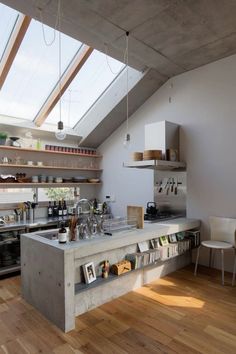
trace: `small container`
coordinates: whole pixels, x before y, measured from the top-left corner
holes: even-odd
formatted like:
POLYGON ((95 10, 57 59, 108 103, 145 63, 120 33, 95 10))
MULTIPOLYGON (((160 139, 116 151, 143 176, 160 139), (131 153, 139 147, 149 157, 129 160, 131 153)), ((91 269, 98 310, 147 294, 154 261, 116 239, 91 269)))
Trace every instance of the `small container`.
POLYGON ((53 183, 53 178, 55 177, 51 176, 47 176, 47 182, 49 183, 53 183))
POLYGON ((39 180, 38 176, 32 176, 31 181, 32 179, 32 183, 38 183, 39 181, 39 180))
POLYGON ((44 175, 40 175, 39 178, 39 182, 43 183, 47 183, 46 182, 47 177, 44 175))

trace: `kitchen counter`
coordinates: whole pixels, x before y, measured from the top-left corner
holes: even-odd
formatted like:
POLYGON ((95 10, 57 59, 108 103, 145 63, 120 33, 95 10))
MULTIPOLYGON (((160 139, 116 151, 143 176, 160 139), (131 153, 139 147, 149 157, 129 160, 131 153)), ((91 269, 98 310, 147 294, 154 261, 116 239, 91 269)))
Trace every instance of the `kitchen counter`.
POLYGON ((144 229, 134 229, 116 232, 111 236, 103 235, 99 235, 94 238, 84 240, 74 241, 64 244, 58 243, 58 240, 50 240, 39 235, 43 235, 44 232, 34 232, 26 235, 27 237, 33 239, 61 250, 68 250, 72 249, 75 253, 75 257, 79 258, 92 255, 96 253, 102 252, 126 246, 131 244, 148 240, 161 236, 199 227, 199 221, 195 219, 179 218, 170 220, 163 222, 145 224, 144 229))
POLYGON ((184 266, 190 262, 190 255, 181 255, 167 261, 163 265, 159 261, 150 267, 129 272, 125 276, 115 277, 113 282, 102 281, 98 288, 89 283, 82 292, 77 292, 83 285, 82 265, 93 261, 97 272, 101 263, 107 258, 112 264, 124 259, 125 255, 137 251, 137 243, 153 239, 165 235, 187 230, 195 229, 200 227, 200 221, 195 219, 179 218, 164 222, 145 224, 143 229, 134 229, 115 233, 111 236, 99 236, 93 239, 81 240, 60 245, 57 240, 52 240, 42 237, 43 231, 40 232, 41 236, 36 232, 21 235, 22 293, 24 299, 34 306, 50 320, 59 327, 66 332, 74 328, 76 316, 142 285, 179 268, 184 266))

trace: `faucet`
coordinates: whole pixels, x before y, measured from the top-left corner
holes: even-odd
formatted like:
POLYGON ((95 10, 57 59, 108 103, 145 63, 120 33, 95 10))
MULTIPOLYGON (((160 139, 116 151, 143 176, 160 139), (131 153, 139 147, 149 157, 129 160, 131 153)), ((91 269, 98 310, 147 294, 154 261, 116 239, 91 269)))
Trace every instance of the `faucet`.
POLYGON ((92 205, 90 201, 89 200, 84 198, 85 199, 80 199, 76 205, 75 210, 75 215, 79 215, 81 212, 83 215, 82 206, 87 206, 88 208, 89 214, 91 213, 91 209, 92 205))

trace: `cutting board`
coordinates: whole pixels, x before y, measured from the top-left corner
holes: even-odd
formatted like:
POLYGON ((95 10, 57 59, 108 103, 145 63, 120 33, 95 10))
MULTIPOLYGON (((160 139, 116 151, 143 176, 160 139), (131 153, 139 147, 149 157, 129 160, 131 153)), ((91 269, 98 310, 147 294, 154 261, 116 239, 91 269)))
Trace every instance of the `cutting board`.
POLYGON ((137 222, 137 228, 142 229, 144 228, 144 208, 140 206, 129 206, 128 204, 127 209, 127 218, 136 218, 137 222))

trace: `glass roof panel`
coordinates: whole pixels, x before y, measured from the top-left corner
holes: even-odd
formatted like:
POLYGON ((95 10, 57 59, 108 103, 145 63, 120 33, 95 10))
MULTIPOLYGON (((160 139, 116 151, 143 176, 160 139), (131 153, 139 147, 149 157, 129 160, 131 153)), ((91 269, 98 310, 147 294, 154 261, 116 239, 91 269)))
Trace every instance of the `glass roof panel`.
MULTIPOLYGON (((83 116, 100 97, 125 66, 126 65, 110 57, 106 57, 106 55, 96 50, 94 50, 83 66, 65 92, 62 97, 61 102, 62 120, 65 126, 74 127, 83 116)), ((46 123, 57 123, 59 119, 59 103, 58 103, 51 112, 45 122, 46 123)))
MULTIPOLYGON (((58 34, 56 31, 56 39, 51 46, 46 46, 43 38, 42 25, 39 21, 32 20, 17 54, 6 80, 0 93, 0 114, 22 118, 29 120, 33 120, 41 107, 57 83, 59 74, 59 65, 58 34)), ((68 36, 61 34, 61 50, 62 54, 61 67, 63 73, 81 46, 80 42, 68 36)), ((53 38, 54 30, 45 25, 45 35, 48 42, 53 38)))
POLYGON ((0 62, 1 60, 4 52, 10 38, 15 25, 18 18, 20 14, 16 10, 12 9, 11 8, 0 3, 0 62))

